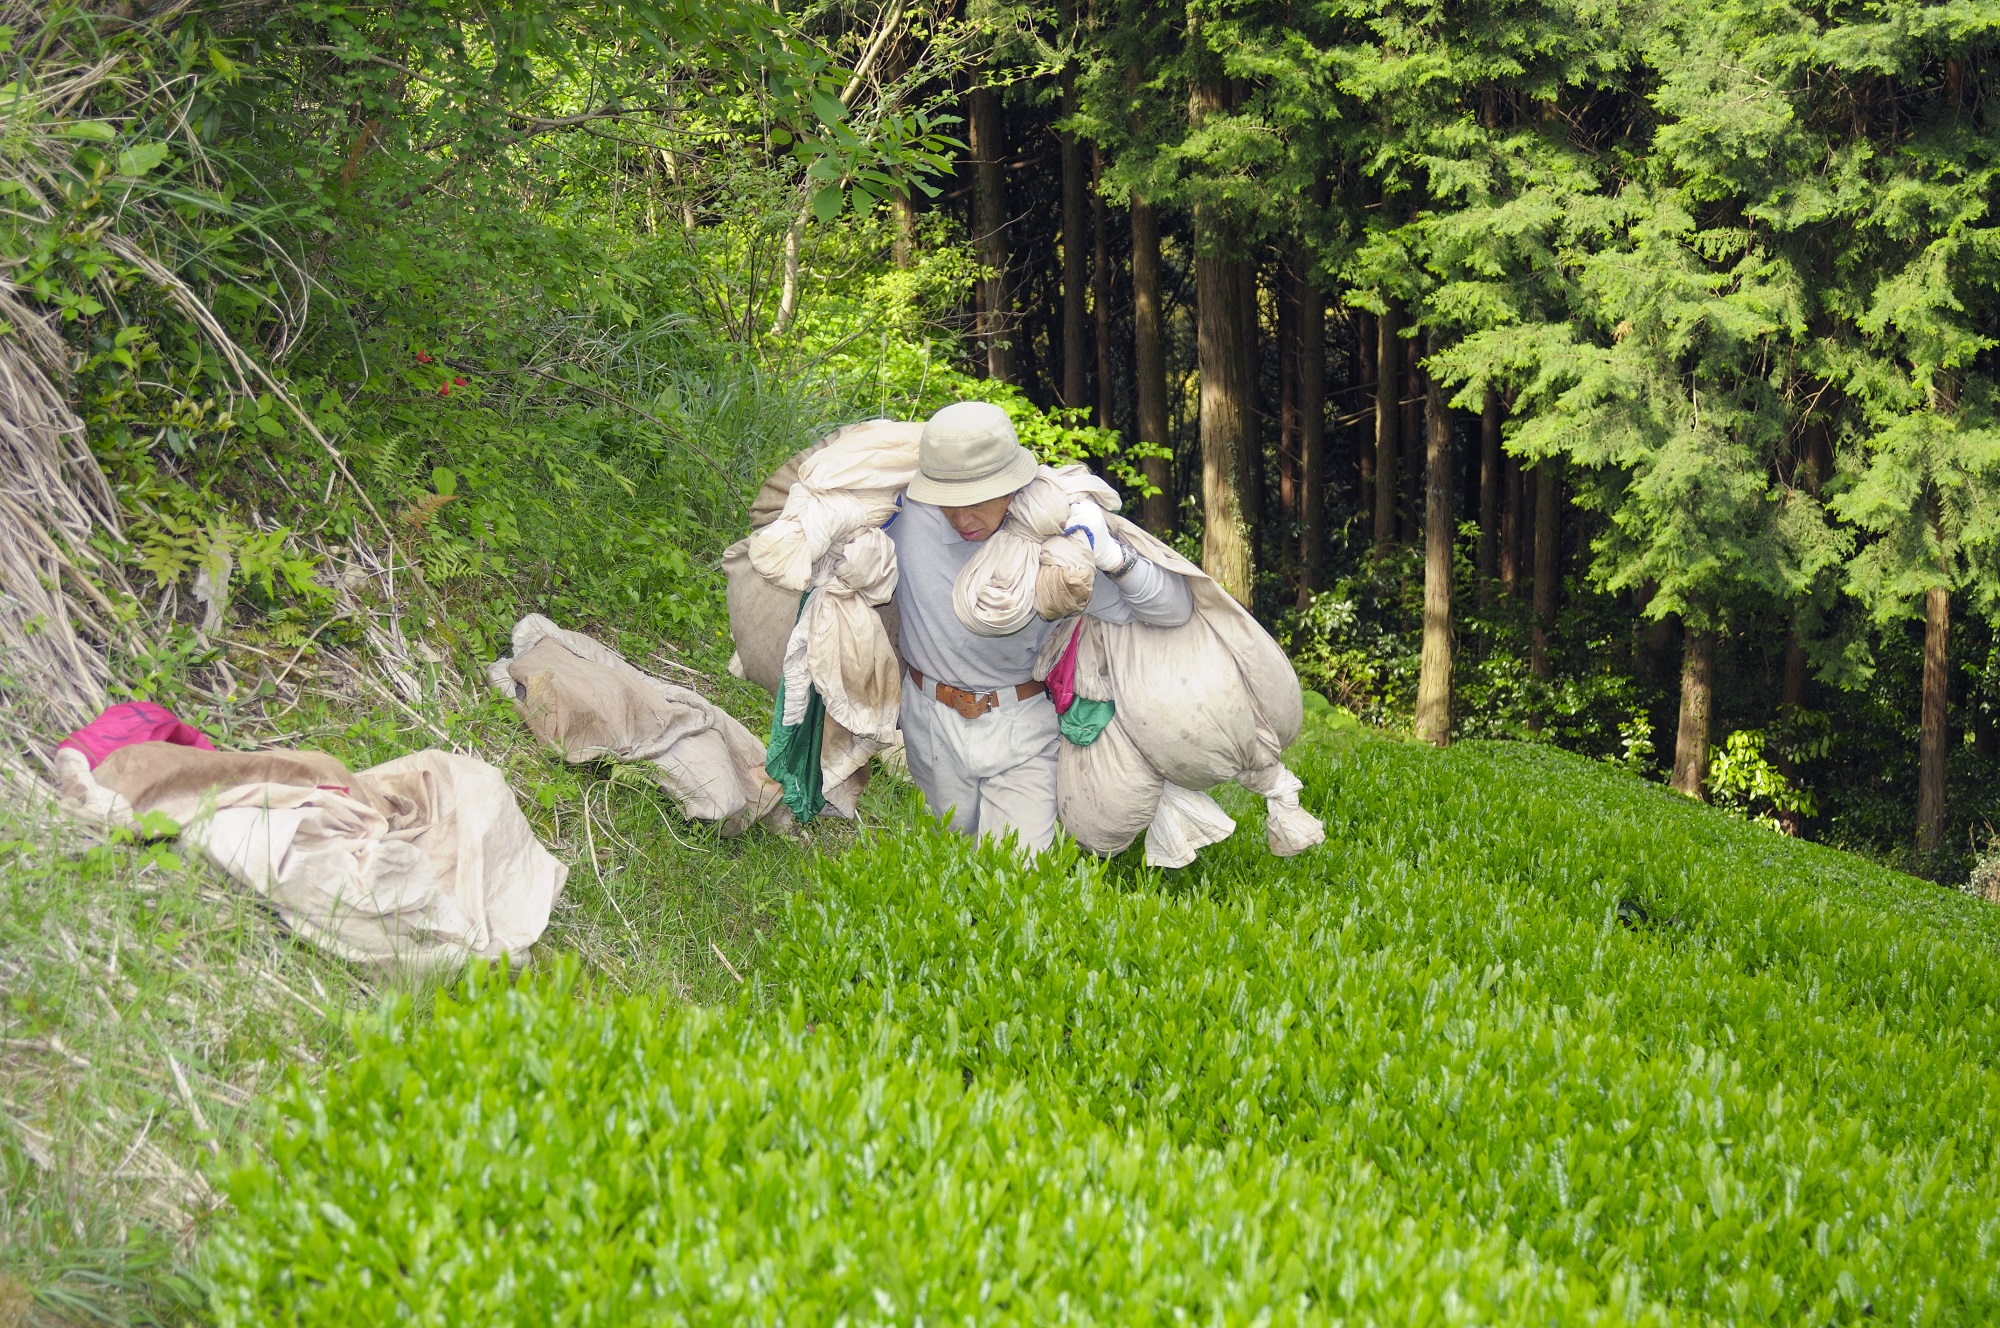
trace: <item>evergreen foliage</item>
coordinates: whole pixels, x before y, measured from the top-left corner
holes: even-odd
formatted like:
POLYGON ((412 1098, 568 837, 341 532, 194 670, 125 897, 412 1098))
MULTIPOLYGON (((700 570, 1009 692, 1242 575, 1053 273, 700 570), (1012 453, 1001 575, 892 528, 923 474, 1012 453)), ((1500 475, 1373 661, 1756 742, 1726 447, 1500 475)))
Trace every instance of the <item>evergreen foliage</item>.
MULTIPOLYGON (((1227 221, 1234 254, 1295 236, 1333 299, 1355 311, 1394 312, 1411 352, 1434 337, 1425 369, 1451 386, 1456 408, 1479 412, 1489 388, 1505 394, 1507 449, 1525 461, 1564 468, 1580 569, 1592 590, 1629 597, 1642 618, 1727 636, 1782 623, 1830 690, 1865 688, 1877 657, 1937 587, 1989 622, 1999 572, 1990 503, 2000 484, 1995 447, 1995 136, 1990 114, 1997 20, 1980 6, 1510 5, 1450 9, 1368 0, 1320 5, 1107 6, 1082 40, 1086 99, 1078 124, 1114 151, 1109 185, 1227 221), (1227 86, 1225 103, 1195 123, 1172 107, 1203 76, 1227 86)), ((1404 437, 1402 539, 1411 536, 1418 450, 1404 437)), ((1945 742, 1943 681, 1926 692, 1945 742)), ((1366 495, 1316 498, 1368 515, 1366 495)))

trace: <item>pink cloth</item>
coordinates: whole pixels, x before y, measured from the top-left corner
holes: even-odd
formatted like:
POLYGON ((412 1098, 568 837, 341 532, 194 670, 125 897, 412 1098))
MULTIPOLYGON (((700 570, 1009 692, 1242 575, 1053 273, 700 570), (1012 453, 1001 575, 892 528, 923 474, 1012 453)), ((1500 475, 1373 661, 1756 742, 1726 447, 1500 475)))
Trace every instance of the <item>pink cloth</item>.
POLYGON ((1063 653, 1045 681, 1057 714, 1065 714, 1075 701, 1075 675, 1081 624, 1079 620, 1063 653))
POLYGON ((89 724, 69 735, 58 744, 58 749, 73 748, 82 753, 93 771, 113 751, 142 742, 158 741, 213 751, 215 746, 205 734, 180 720, 164 707, 149 702, 131 702, 110 707, 89 724))

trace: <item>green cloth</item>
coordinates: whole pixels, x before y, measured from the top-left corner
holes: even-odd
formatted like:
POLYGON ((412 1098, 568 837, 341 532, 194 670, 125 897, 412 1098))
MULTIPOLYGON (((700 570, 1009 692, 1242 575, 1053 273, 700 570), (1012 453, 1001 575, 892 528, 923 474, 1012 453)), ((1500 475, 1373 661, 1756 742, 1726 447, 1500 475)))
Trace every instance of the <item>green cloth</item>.
MULTIPOLYGON (((800 723, 788 726, 782 722, 786 707, 786 686, 782 677, 775 698, 765 765, 766 773, 782 787, 782 799, 801 825, 812 820, 824 807, 821 755, 825 717, 824 702, 816 687, 811 687, 800 723)), ((800 596, 799 612, 802 613, 809 592, 800 596)))
POLYGON ((801 824, 808 822, 824 807, 821 756, 825 716, 824 703, 816 688, 810 688, 805 712, 798 724, 787 726, 782 721, 785 705, 785 686, 781 680, 775 703, 765 765, 766 772, 781 786, 783 800, 801 824))
POLYGON ((1079 696, 1074 698, 1070 707, 1059 719, 1059 728, 1062 736, 1075 746, 1086 747, 1093 743, 1115 716, 1115 703, 1108 700, 1091 700, 1079 696))

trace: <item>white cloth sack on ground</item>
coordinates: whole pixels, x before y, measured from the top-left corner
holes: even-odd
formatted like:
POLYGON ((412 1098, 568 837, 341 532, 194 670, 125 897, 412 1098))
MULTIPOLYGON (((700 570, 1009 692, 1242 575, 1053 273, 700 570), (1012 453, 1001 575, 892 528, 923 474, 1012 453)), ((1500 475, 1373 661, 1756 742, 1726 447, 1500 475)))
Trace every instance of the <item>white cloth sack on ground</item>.
POLYGON ((115 750, 92 772, 84 753, 67 747, 56 753, 55 768, 65 810, 85 820, 136 830, 149 812, 172 818, 183 841, 270 902, 299 937, 349 961, 389 963, 424 971, 457 965, 469 958, 523 957, 541 934, 568 872, 534 837, 500 771, 474 758, 434 750, 415 753, 355 774, 320 752, 219 753, 151 741, 115 750))
POLYGON ((724 835, 736 835, 755 821, 768 820, 781 829, 789 820, 778 785, 763 772, 764 746, 736 719, 696 691, 646 674, 589 635, 560 629, 544 615, 530 614, 517 621, 512 635, 513 654, 488 666, 488 680, 500 694, 513 700, 529 728, 573 763, 602 758, 651 763, 656 779, 691 818, 719 822, 724 835))

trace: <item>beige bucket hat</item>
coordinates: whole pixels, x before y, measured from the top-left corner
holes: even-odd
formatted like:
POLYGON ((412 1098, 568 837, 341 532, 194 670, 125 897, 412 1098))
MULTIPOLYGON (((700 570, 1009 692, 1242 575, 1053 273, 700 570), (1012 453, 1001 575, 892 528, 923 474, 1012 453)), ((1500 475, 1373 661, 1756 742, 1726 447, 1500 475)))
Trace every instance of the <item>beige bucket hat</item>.
POLYGON ((1020 444, 1007 413, 997 405, 967 400, 940 409, 925 425, 919 441, 919 471, 906 488, 909 499, 940 506, 969 507, 1018 491, 1034 478, 1038 465, 1032 453, 1020 444))

